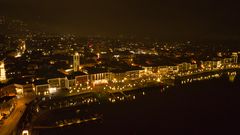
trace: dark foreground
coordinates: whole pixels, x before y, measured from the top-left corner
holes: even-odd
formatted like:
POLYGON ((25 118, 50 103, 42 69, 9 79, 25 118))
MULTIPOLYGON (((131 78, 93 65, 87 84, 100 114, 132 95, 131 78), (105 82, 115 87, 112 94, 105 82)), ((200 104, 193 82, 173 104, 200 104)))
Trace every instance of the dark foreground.
MULTIPOLYGON (((240 134, 239 124, 240 122, 240 111, 239 107, 240 103, 240 79, 238 75, 234 82, 229 82, 228 78, 224 78, 211 80, 178 86, 177 87, 168 89, 167 91, 162 93, 159 88, 155 87, 153 88, 145 89, 146 95, 144 96, 136 96, 136 100, 125 102, 109 103, 92 106, 93 111, 103 115, 103 120, 95 122, 93 122, 61 128, 47 129, 42 129, 38 130, 38 134, 43 135, 69 135, 74 134, 89 135, 93 134, 104 135, 133 135, 144 134, 148 135, 153 134, 163 134, 161 135, 172 134, 205 135, 229 134, 240 134)), ((71 108, 68 110, 62 111, 60 110, 53 113, 59 114, 55 116, 57 117, 65 116, 69 113, 75 112, 76 108, 71 108)))

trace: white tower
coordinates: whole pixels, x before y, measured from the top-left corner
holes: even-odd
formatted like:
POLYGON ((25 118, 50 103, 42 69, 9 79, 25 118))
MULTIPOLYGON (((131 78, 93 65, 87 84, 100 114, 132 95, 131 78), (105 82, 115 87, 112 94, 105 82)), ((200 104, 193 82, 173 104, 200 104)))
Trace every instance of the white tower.
POLYGON ((4 63, 3 61, 0 61, 0 83, 2 81, 6 81, 6 73, 4 63))
POLYGON ((238 56, 237 52, 233 52, 232 55, 233 63, 236 64, 238 63, 238 56))
POLYGON ((80 62, 80 56, 78 52, 76 52, 73 56, 73 68, 74 72, 78 71, 79 70, 80 62))

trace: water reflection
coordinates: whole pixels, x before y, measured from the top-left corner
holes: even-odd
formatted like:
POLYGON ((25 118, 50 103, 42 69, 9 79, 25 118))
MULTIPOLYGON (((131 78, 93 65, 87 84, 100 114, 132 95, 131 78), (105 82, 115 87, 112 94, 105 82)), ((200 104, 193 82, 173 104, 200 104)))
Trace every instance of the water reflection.
POLYGON ((230 82, 234 82, 237 75, 237 72, 228 72, 229 80, 230 82))

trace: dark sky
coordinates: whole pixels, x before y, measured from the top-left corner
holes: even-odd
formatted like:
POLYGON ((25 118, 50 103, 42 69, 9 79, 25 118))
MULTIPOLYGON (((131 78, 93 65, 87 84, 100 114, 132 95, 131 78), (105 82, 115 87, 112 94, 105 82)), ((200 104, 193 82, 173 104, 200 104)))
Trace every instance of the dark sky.
POLYGON ((200 0, 196 1, 192 0, 153 0, 155 1, 147 0, 0 0, 0 14, 19 19, 21 19, 31 24, 37 22, 45 27, 47 31, 62 32, 69 32, 78 33, 82 35, 93 35, 97 34, 106 35, 131 34, 145 36, 150 36, 166 38, 213 38, 240 39, 240 2, 228 0, 200 0))

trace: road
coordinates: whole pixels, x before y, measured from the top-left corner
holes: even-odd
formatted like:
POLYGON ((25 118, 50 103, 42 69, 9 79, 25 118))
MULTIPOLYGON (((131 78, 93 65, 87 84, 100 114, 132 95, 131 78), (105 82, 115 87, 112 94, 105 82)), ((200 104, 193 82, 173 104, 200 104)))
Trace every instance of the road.
POLYGON ((24 112, 26 108, 26 105, 25 104, 30 102, 34 98, 30 97, 23 97, 16 100, 16 105, 14 110, 6 120, 4 120, 4 124, 0 127, 0 135, 11 135, 16 126, 24 112))

